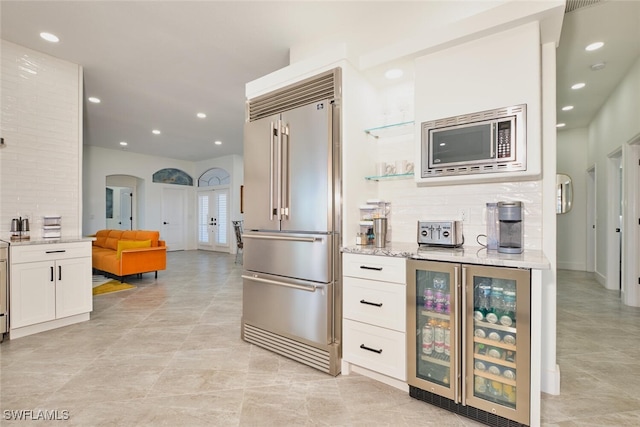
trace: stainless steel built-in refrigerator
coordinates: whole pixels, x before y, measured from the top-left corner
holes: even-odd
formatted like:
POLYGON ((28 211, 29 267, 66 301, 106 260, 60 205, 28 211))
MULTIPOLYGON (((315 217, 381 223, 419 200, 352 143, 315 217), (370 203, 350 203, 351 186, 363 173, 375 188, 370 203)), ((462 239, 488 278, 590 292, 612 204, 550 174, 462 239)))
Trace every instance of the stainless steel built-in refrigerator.
POLYGON ((335 69, 263 96, 249 100, 244 135, 244 256, 242 336, 245 340, 334 375, 340 373, 340 261, 339 256, 340 234, 340 130, 339 126, 340 70, 335 69))

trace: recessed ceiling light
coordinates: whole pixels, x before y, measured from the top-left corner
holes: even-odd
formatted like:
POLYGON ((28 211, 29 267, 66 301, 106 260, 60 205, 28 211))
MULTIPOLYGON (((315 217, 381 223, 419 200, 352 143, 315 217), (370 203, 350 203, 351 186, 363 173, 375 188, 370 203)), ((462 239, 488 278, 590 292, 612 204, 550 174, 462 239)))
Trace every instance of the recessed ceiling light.
POLYGON ((569 111, 573 109, 574 107, 570 105, 567 106, 563 107, 562 106, 562 111, 569 111))
POLYGON ((41 32, 40 35, 40 37, 47 41, 55 43, 59 42, 59 38, 55 35, 47 32, 41 32))
POLYGON ((399 78, 403 76, 403 70, 396 68, 392 69, 389 69, 389 70, 385 72, 385 77, 388 79, 395 79, 399 78))
POLYGON ((596 71, 601 70, 605 68, 606 64, 605 62, 601 62, 594 64, 590 66, 590 67, 592 71, 596 71))
POLYGON ((222 145, 222 141, 218 140, 217 140, 213 142, 215 143, 213 144, 218 145, 222 145))
POLYGON ((128 144, 127 142, 123 141, 122 140, 119 144, 122 146, 127 146, 128 144))
POLYGON ((575 90, 580 89, 585 87, 587 85, 584 83, 577 83, 573 85, 572 84, 571 89, 575 90))
POLYGON ((605 44, 602 42, 594 42, 585 47, 585 50, 588 51, 593 51, 601 48, 605 44))
POLYGON ((99 103, 102 101, 99 98, 95 97, 89 97, 88 100, 89 101, 93 103, 99 103))
POLYGON ((162 134, 161 133, 161 131, 156 129, 152 130, 152 133, 156 135, 162 134))
POLYGON ((557 128, 561 128, 566 126, 566 124, 564 123, 558 123, 556 126, 557 128))
POLYGON ((207 117, 205 113, 199 112, 201 113, 197 113, 197 117, 200 118, 205 118, 207 117))

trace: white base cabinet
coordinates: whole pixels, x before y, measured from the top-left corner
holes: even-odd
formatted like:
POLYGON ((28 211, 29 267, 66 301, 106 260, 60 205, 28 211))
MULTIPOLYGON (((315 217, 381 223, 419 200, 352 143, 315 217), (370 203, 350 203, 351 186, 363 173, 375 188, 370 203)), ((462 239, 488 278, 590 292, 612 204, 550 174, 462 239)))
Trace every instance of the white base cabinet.
POLYGON ((64 244, 34 244, 11 247, 10 292, 10 338, 16 338, 89 319, 89 314, 92 310, 91 248, 89 242, 75 242, 64 244))
POLYGON ((343 258, 343 351, 342 374, 347 375, 352 371, 366 375, 406 391, 406 258, 344 253, 343 258))

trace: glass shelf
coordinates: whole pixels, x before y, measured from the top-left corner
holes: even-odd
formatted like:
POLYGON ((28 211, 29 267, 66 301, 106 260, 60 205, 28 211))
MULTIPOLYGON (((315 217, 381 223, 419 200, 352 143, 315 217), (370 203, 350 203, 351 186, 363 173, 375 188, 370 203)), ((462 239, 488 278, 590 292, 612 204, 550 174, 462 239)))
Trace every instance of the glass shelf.
POLYGON ((409 172, 411 173, 399 174, 388 175, 378 176, 365 176, 365 180, 376 181, 397 180, 404 179, 408 179, 414 177, 414 172, 409 172))
POLYGON ((365 133, 374 137, 375 138, 397 136, 402 135, 406 135, 410 134, 413 130, 414 126, 414 121, 407 121, 366 129, 365 128, 365 133))

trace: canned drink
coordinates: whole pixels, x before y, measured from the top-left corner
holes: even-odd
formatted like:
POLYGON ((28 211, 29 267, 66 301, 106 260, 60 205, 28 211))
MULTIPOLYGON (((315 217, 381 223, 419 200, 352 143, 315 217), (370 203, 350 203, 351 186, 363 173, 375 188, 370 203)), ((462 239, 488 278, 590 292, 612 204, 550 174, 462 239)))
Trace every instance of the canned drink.
POLYGON ((486 321, 494 324, 498 322, 498 318, 496 314, 492 312, 486 315, 486 321))
POLYGON ((516 341, 515 336, 514 336, 510 334, 505 334, 503 338, 503 342, 506 344, 515 345, 516 341))
POLYGON ((511 351, 506 351, 506 355, 505 359, 506 361, 515 363, 515 352, 511 351))
POLYGON ((500 369, 496 366, 495 365, 491 365, 488 369, 489 373, 493 374, 494 375, 500 375, 501 373, 500 369))
POLYGON ((499 342, 501 339, 500 333, 493 331, 488 336, 489 339, 494 341, 499 342))
POLYGON ((484 371, 486 370, 486 366, 485 363, 479 360, 478 359, 475 363, 475 369, 479 370, 480 371, 484 371))
POLYGON ((425 324, 422 330, 422 352, 427 355, 431 355, 433 353, 434 343, 434 329, 431 325, 425 324))
POLYGON ((488 350, 488 355, 491 357, 499 359, 502 359, 503 354, 503 350, 493 347, 488 350))
POLYGON ((475 385, 474 390, 479 393, 485 393, 487 390, 487 383, 486 379, 482 377, 476 376, 474 381, 475 385))
POLYGON ((446 314, 450 314, 450 295, 449 293, 445 293, 444 296, 444 313, 446 314))
POLYGON ((486 332, 484 329, 480 328, 476 328, 474 332, 474 335, 479 338, 485 338, 486 336, 486 332))
POLYGON ((513 380, 515 380, 516 376, 515 371, 514 371, 510 369, 505 369, 502 374, 504 377, 513 380))
POLYGON ((434 294, 433 289, 429 288, 426 288, 424 292, 424 307, 426 310, 433 311, 434 309, 435 298, 434 294))
POLYGON ((502 387, 502 394, 505 400, 510 403, 515 403, 516 401, 516 387, 511 385, 504 384, 502 387))
POLYGON ((501 382, 497 381, 491 381, 491 394, 497 397, 503 395, 503 385, 501 382))
POLYGON ((450 342, 451 332, 449 328, 447 328, 446 330, 445 328, 444 347, 444 354, 448 356, 450 356, 450 342))
POLYGON ((434 334, 434 345, 436 353, 444 353, 445 339, 445 330, 440 323, 435 327, 434 334))

